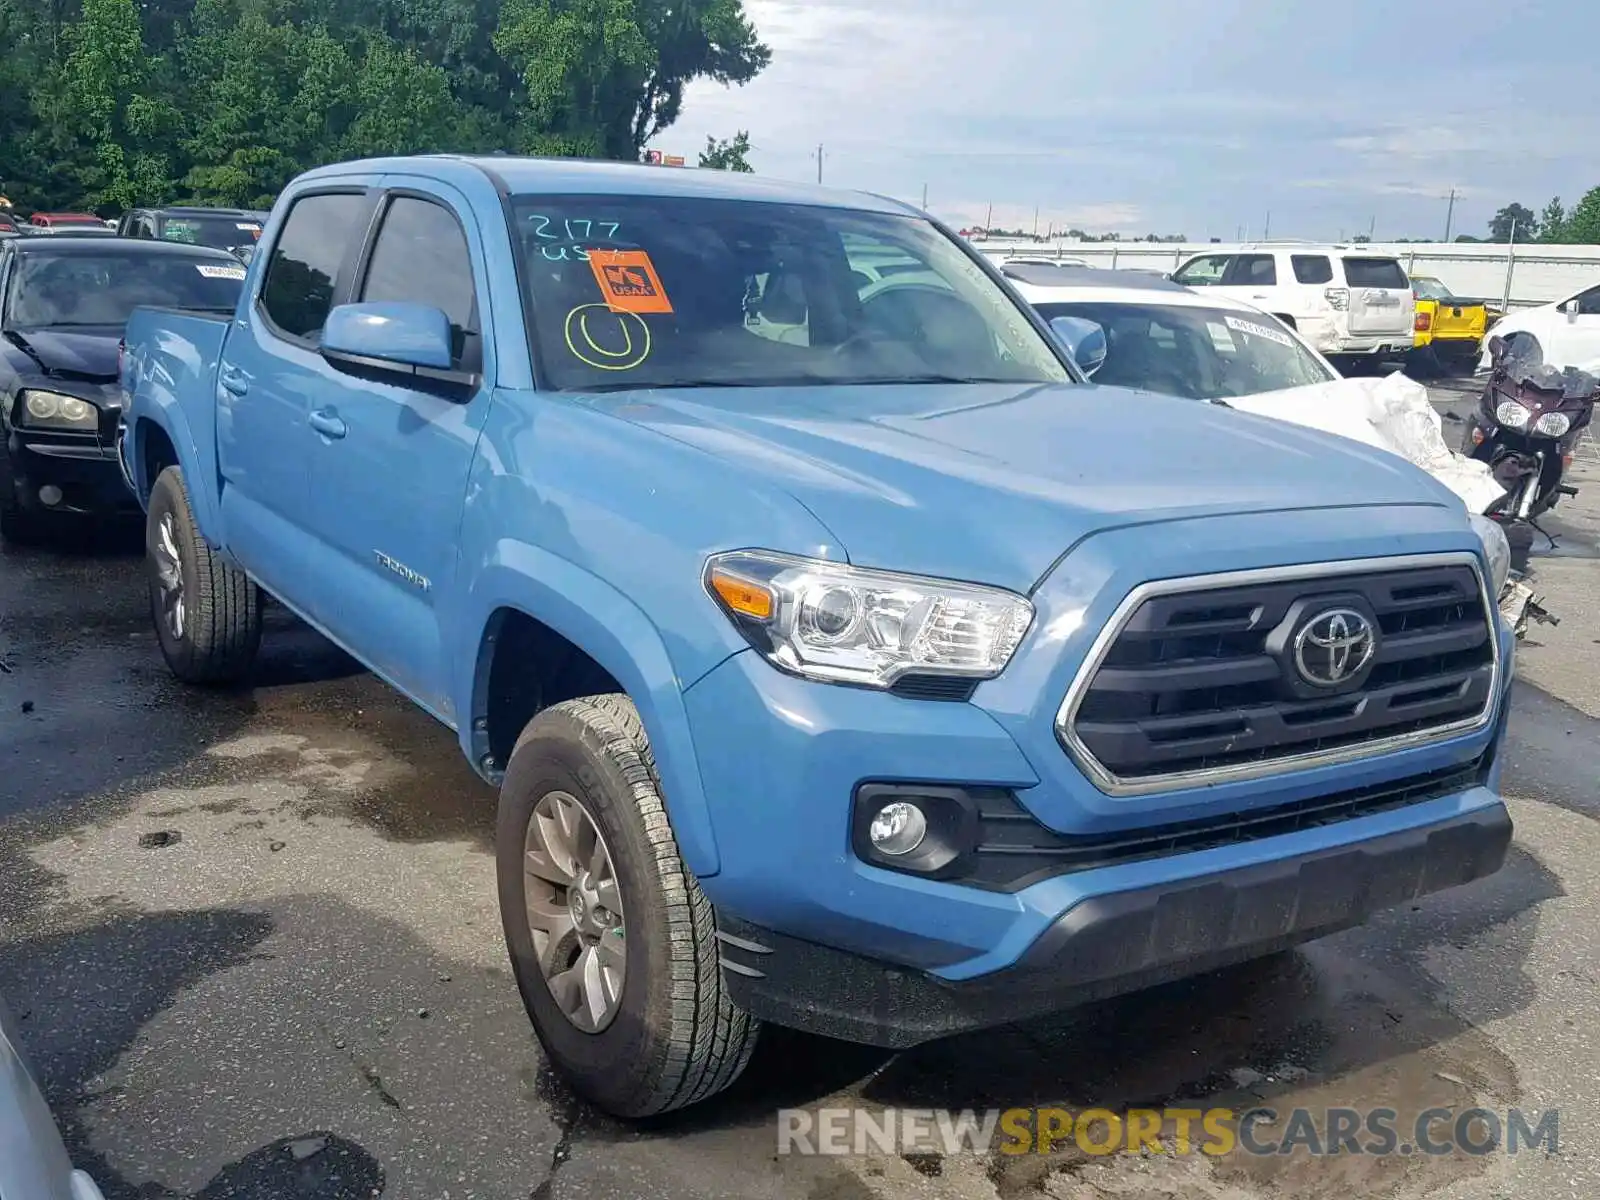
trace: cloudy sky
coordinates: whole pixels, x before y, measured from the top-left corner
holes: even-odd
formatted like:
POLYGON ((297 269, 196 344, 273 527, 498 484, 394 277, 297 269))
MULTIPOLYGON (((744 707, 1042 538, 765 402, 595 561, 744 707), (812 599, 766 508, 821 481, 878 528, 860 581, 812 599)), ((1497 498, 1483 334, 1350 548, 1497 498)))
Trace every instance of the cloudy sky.
POLYGON ((683 118, 656 143, 668 153, 695 154, 707 136, 750 130, 755 170, 772 176, 815 180, 820 142, 825 183, 886 193, 919 204, 926 184, 929 209, 955 224, 982 223, 992 204, 996 226, 1051 226, 1209 237, 1261 236, 1269 218, 1273 236, 1331 238, 1376 229, 1377 238, 1443 235, 1449 191, 1457 189, 1454 231, 1482 235, 1493 210, 1513 200, 1538 210, 1554 195, 1570 203, 1600 180, 1600 109, 1593 92, 1600 70, 1600 4, 1589 0, 1451 0, 1449 4, 1370 0, 744 0, 774 58, 770 69, 744 89, 697 83, 687 97, 683 118))

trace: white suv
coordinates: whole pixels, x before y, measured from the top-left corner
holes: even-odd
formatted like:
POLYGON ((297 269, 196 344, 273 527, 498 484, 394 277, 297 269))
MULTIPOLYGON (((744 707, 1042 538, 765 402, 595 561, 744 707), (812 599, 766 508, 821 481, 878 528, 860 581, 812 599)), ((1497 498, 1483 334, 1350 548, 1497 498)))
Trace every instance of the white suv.
POLYGON ((1361 246, 1299 244, 1253 244, 1232 252, 1200 254, 1186 261, 1170 278, 1190 288, 1216 288, 1265 310, 1297 329, 1317 350, 1332 359, 1375 361, 1408 353, 1414 345, 1415 299, 1409 278, 1397 257, 1367 251, 1361 246))

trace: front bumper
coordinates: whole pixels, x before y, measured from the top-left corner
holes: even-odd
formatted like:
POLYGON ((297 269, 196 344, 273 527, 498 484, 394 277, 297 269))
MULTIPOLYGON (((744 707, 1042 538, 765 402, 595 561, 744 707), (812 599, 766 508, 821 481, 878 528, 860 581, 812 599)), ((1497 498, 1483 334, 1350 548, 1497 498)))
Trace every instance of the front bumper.
MULTIPOLYGON (((1087 546, 1035 593, 1037 638, 1002 677, 981 687, 970 702, 920 700, 802 680, 778 671, 750 650, 733 655, 683 693, 721 865, 700 883, 718 912, 728 984, 752 1013, 893 1046, 1133 988, 1320 936, 1413 895, 1472 880, 1499 868, 1510 826, 1496 791, 1515 640, 1500 626, 1501 669, 1490 722, 1449 739, 1341 763, 1148 795, 1116 796, 1095 789, 1048 730, 1089 642, 1137 577, 1133 556, 1087 546), (1001 875, 920 875, 876 865, 861 850, 852 799, 866 785, 921 787, 980 794, 980 818, 998 823, 976 843, 978 860, 1006 861, 1001 875), (884 1021, 884 997, 927 996, 902 1027, 884 1021), (997 995, 1005 979, 1029 982, 1016 1002, 997 995), (1095 958, 1126 938, 1138 945, 1120 960, 1095 958), (1072 945, 1046 951, 1063 929, 1074 931, 1072 945), (1009 813, 984 806, 995 796, 1017 802, 1009 813), (1357 882, 1329 888, 1328 871, 1357 882)), ((1269 517, 1240 517, 1140 536, 1139 544, 1178 575, 1214 561, 1220 547, 1262 544, 1269 517)), ((1339 512, 1295 524, 1305 562, 1334 561, 1373 525, 1392 521, 1395 544, 1424 553, 1437 535, 1418 529, 1424 513, 1373 509, 1354 530, 1339 512)))
POLYGON ((4 454, 0 454, 0 493, 6 494, 18 507, 31 512, 48 512, 81 515, 130 515, 139 511, 135 498, 124 483, 115 448, 95 439, 12 429, 7 430, 4 454), (41 489, 53 489, 59 496, 53 505, 41 497, 41 489))
POLYGON ((729 993, 738 1005, 761 1020, 896 1050, 954 1034, 1022 1020, 1255 958, 1362 923, 1372 914, 1426 894, 1481 878, 1500 869, 1512 837, 1512 824, 1503 803, 1493 800, 1452 817, 1325 850, 1084 899, 1057 918, 1011 967, 971 980, 953 980, 774 933, 718 912, 720 950, 729 993))

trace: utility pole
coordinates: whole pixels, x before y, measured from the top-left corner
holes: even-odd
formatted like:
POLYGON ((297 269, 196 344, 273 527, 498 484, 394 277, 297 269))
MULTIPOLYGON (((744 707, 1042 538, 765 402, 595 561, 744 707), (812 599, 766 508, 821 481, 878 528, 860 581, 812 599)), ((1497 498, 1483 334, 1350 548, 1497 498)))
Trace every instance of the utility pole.
POLYGON ((1039 222, 1039 208, 1036 204, 1033 228, 1033 234, 1036 240, 1037 239, 1039 222))
POLYGON ((1262 239, 1264 241, 1268 240, 1270 237, 1271 211, 1267 210, 1262 239))
POLYGON ((1369 222, 1368 239, 1369 243, 1372 241, 1375 235, 1376 215, 1374 214, 1369 222))
POLYGON ((1241 224, 1236 227, 1236 242, 1242 243, 1244 239, 1244 226, 1241 224))
POLYGON ((986 232, 993 227, 993 206, 991 202, 988 206, 984 228, 986 232))
POLYGON ((922 191, 922 202, 921 207, 924 212, 926 212, 928 207, 928 185, 924 183, 922 191))
POLYGON ((1443 241, 1446 243, 1450 242, 1453 222, 1453 212, 1457 194, 1456 189, 1452 187, 1448 199, 1447 216, 1443 241))
POLYGON ((817 161, 817 181, 820 186, 823 180, 823 170, 824 148, 820 142, 815 153, 817 161))

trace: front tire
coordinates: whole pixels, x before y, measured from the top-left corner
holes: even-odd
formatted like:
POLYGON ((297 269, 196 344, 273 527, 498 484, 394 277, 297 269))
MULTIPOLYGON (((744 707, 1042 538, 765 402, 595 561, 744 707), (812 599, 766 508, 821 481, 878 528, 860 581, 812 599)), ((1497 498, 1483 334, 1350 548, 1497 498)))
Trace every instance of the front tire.
POLYGON ((510 757, 499 800, 496 845, 500 908, 513 971, 532 1024, 551 1064, 583 1099, 621 1119, 643 1118, 694 1104, 728 1087, 747 1066, 760 1025, 732 1004, 723 985, 711 905, 683 863, 664 808, 652 753, 635 708, 625 695, 601 695, 556 704, 530 721, 510 757))
POLYGON ((241 571, 216 556, 197 530, 180 469, 170 466, 160 473, 152 489, 146 524, 146 560, 152 616, 162 654, 175 677, 192 684, 236 683, 249 673, 260 644, 262 629, 262 598, 259 588, 241 571))

